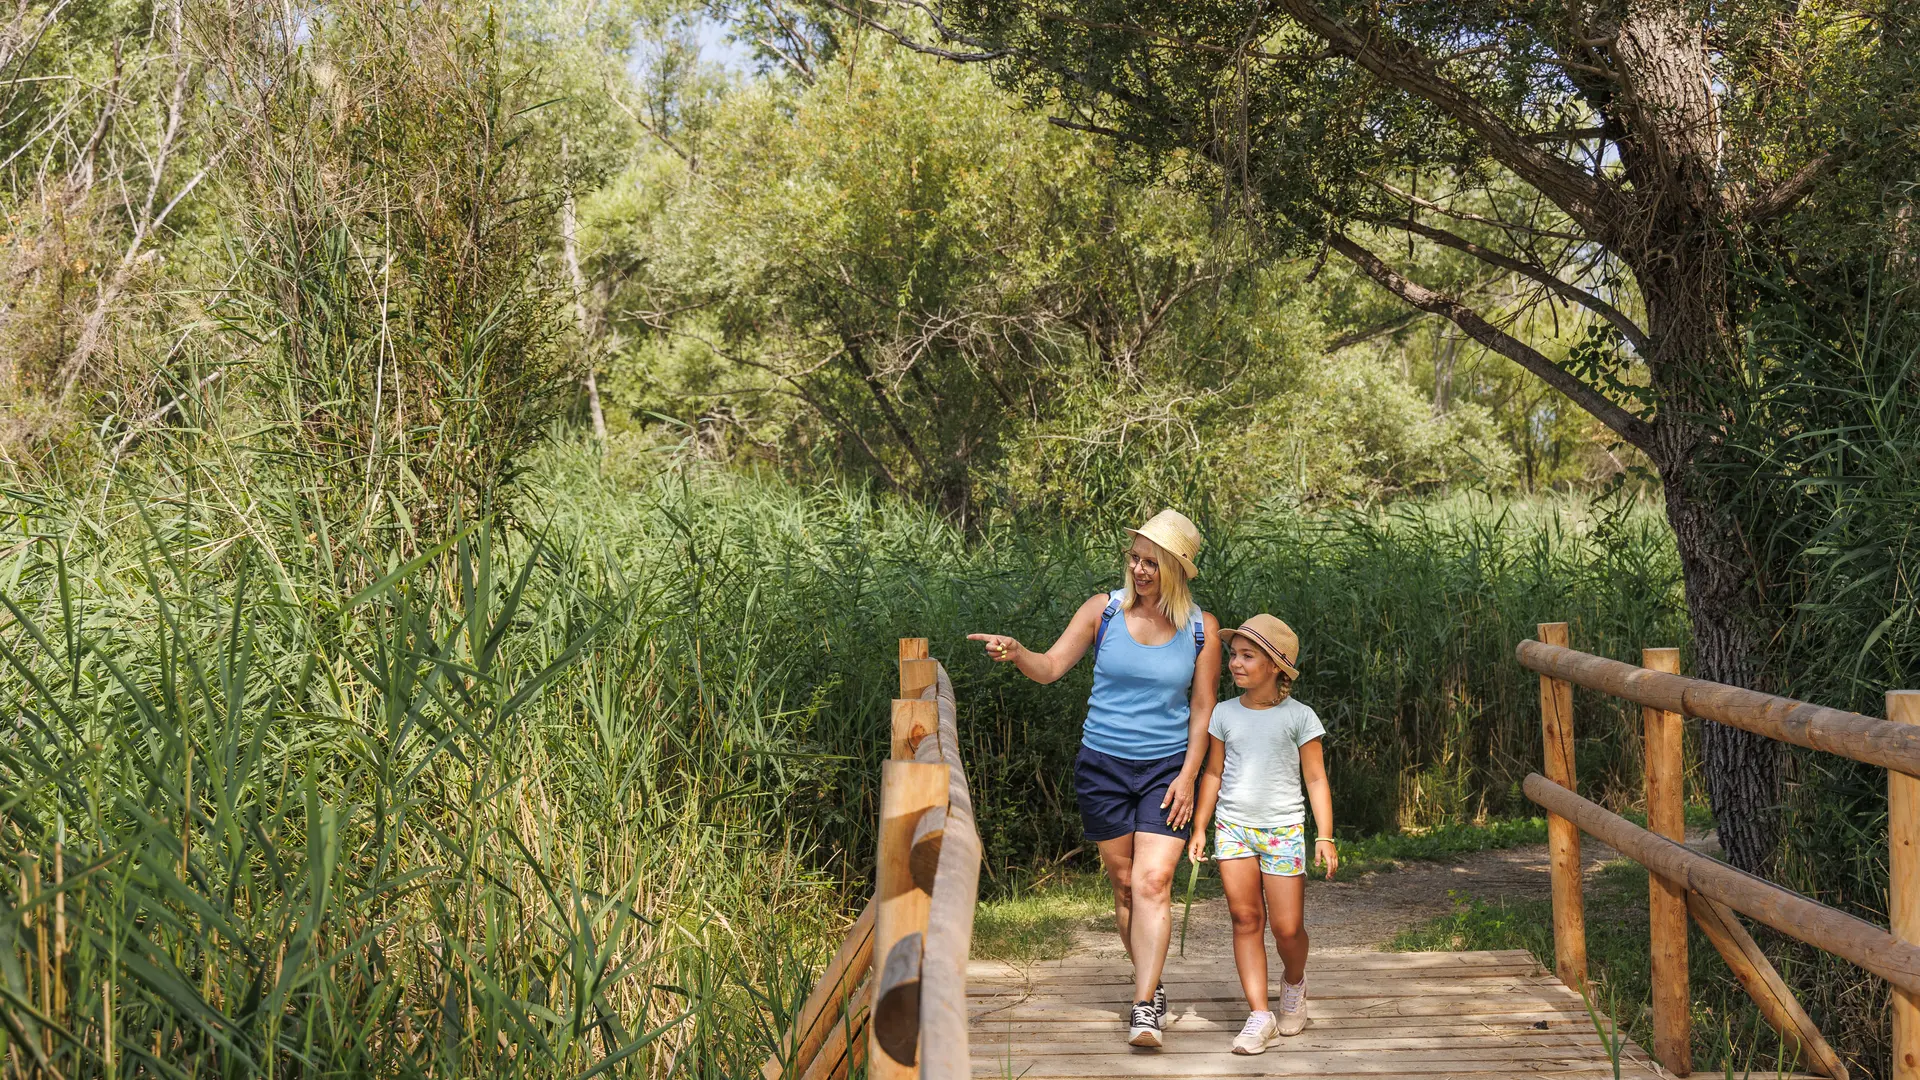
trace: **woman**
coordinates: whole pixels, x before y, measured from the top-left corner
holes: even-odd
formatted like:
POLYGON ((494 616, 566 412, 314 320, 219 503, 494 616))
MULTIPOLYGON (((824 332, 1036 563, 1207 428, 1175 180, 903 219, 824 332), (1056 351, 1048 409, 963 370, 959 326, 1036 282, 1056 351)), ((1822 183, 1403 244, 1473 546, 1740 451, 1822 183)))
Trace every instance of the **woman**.
POLYGON ((1143 1047, 1160 1047, 1168 1010, 1161 977, 1171 933, 1172 884, 1193 812, 1195 780, 1206 759, 1209 719, 1215 704, 1221 664, 1217 620, 1194 603, 1189 588, 1202 538, 1190 519, 1169 508, 1136 530, 1126 560, 1126 587, 1088 598, 1050 649, 1041 654, 1004 635, 974 634, 992 660, 1015 664, 1022 673, 1043 685, 1059 679, 1094 647, 1094 681, 1075 769, 1075 786, 1087 840, 1096 844, 1114 892, 1116 927, 1136 970, 1128 1042, 1143 1047))

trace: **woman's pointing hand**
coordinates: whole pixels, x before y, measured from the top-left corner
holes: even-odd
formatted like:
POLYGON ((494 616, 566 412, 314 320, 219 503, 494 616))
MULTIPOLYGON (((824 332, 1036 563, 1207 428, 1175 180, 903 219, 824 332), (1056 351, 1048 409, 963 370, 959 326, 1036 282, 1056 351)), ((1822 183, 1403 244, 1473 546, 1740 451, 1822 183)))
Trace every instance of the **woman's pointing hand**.
POLYGON ((968 640, 983 642, 988 658, 998 662, 1015 662, 1025 651, 1023 646, 1014 638, 1003 635, 977 633, 968 635, 968 640))

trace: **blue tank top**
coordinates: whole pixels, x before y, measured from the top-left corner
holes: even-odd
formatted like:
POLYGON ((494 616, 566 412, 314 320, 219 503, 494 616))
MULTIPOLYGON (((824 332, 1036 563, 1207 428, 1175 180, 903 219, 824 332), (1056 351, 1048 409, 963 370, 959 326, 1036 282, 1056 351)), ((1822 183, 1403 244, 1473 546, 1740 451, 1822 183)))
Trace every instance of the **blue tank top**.
POLYGON ((1123 613, 1114 616, 1096 651, 1093 685, 1083 732, 1083 745, 1100 753, 1128 760, 1158 760, 1186 750, 1189 742, 1190 694, 1199 649, 1192 635, 1179 628, 1163 646, 1143 646, 1132 637, 1123 613))

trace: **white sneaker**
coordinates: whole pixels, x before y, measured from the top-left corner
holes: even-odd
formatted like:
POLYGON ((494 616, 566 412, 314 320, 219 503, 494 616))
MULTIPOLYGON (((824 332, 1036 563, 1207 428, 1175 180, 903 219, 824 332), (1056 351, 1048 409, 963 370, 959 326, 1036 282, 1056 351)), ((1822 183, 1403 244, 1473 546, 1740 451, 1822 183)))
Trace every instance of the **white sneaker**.
POLYGON ((1278 1033, 1283 1036, 1297 1035, 1308 1026, 1309 1020, 1307 1009, 1306 982, 1304 976, 1298 984, 1283 982, 1282 1000, 1278 1020, 1278 1033))
POLYGON ((1251 1012, 1242 1029, 1232 1042, 1232 1053, 1242 1055, 1256 1055, 1264 1052, 1279 1030, 1274 1014, 1270 1012, 1251 1012))
POLYGON ((1151 1001, 1143 1001, 1132 1004, 1129 1043, 1137 1047, 1156 1048, 1162 1046, 1162 1026, 1158 1010, 1151 1001))

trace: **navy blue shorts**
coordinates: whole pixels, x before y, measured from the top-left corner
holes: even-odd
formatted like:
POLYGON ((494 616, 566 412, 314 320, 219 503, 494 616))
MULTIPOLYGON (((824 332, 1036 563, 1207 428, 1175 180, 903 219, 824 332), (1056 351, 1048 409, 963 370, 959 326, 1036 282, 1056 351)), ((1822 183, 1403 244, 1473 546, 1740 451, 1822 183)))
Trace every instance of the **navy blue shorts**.
POLYGON ((1086 839, 1096 843, 1143 831, 1186 839, 1191 825, 1176 829, 1166 824, 1170 808, 1160 806, 1172 781, 1181 773, 1187 751, 1156 760, 1136 760, 1117 758, 1082 746, 1076 759, 1074 781, 1086 839))

